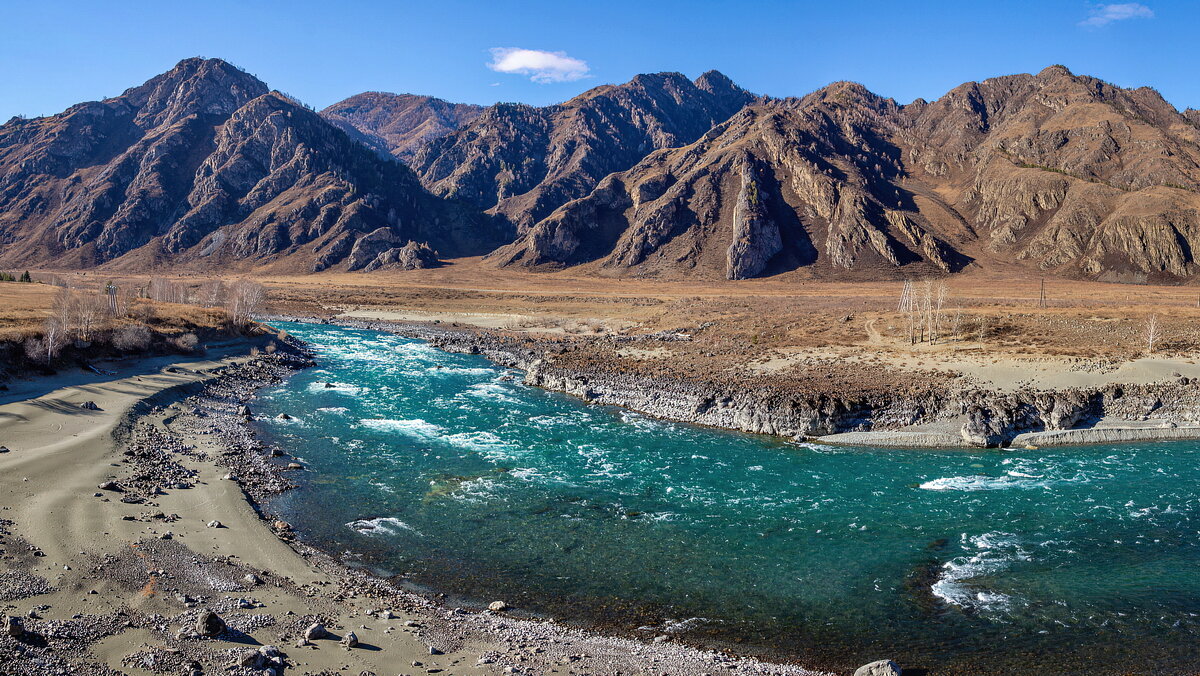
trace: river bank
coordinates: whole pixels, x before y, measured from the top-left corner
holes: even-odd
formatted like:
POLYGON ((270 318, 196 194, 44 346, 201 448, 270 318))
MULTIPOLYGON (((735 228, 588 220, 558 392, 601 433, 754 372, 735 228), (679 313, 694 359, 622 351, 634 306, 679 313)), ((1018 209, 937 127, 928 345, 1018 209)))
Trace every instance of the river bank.
POLYGON ((319 674, 345 669, 358 673, 614 673, 619 672, 801 674, 816 673, 679 646, 603 637, 545 622, 513 618, 503 611, 475 612, 441 606, 436 599, 399 589, 296 541, 289 526, 260 511, 263 500, 289 488, 292 458, 257 441, 247 423, 246 405, 253 416, 253 393, 307 363, 302 355, 288 351, 250 356, 248 343, 202 359, 117 365, 112 379, 66 376, 59 380, 32 381, 26 389, 12 391, 0 409, 0 486, 7 497, 0 515, 4 576, 0 597, 5 613, 23 619, 21 636, 0 636, 0 670, 14 674, 202 673, 231 667, 229 673, 260 673, 267 668, 319 674), (211 638, 199 635, 197 624, 204 610, 215 611, 226 627, 211 638), (319 622, 331 633, 314 641, 302 641, 307 629, 319 622), (338 642, 353 631, 357 647, 338 642))
POLYGON ((347 326, 380 330, 425 340, 442 350, 486 356, 499 365, 524 371, 526 384, 573 395, 590 403, 623 407, 661 419, 830 444, 930 448, 1034 447, 1200 438, 1200 366, 1192 360, 1143 360, 1114 367, 1107 364, 1090 373, 1067 367, 1045 375, 1036 384, 1011 377, 1003 386, 969 377, 948 378, 941 372, 916 385, 882 369, 874 375, 882 380, 869 390, 842 388, 831 378, 828 386, 789 387, 764 378, 758 385, 730 384, 716 374, 710 379, 673 376, 670 367, 649 372, 621 357, 632 350, 651 351, 688 339, 684 334, 575 338, 508 332, 487 328, 337 317, 321 320, 347 326))

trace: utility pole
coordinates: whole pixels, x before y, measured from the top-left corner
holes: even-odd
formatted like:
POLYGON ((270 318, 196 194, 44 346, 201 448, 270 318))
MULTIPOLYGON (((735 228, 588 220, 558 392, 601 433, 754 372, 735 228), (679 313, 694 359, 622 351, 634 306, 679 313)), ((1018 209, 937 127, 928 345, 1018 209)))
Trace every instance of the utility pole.
POLYGON ((1045 285, 1045 277, 1041 278, 1040 293, 1039 308, 1046 308, 1045 285))

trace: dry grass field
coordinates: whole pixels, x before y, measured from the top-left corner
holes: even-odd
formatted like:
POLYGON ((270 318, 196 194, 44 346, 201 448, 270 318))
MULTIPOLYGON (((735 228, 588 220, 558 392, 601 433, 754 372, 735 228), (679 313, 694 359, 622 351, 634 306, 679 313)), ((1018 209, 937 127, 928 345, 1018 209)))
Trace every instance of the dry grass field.
MULTIPOLYGON (((929 316, 919 309, 925 293, 925 280, 914 280, 915 317, 898 310, 903 281, 840 282, 779 278, 729 282, 705 282, 600 278, 577 271, 542 273, 495 269, 476 259, 459 259, 440 269, 397 272, 254 277, 270 289, 269 310, 280 313, 436 322, 447 326, 478 327, 539 341, 570 341, 580 366, 597 366, 666 376, 754 382, 762 378, 790 386, 832 388, 885 387, 914 378, 926 384, 963 376, 1014 386, 1032 372, 1111 372, 1124 362, 1151 357, 1188 363, 1200 348, 1200 291, 1197 287, 1118 284, 1048 278, 1044 281, 1020 269, 964 274, 930 281, 933 306, 940 286, 945 286, 935 323, 939 340, 910 342, 910 323, 932 329, 929 316), (690 340, 633 348, 591 338, 661 332, 686 333, 690 340), (1153 316, 1159 327, 1153 354, 1148 354, 1147 328, 1153 316)), ((52 286, 0 284, 0 331, 29 327, 52 299, 52 286)), ((35 278, 56 278, 73 286, 96 287, 103 278, 95 273, 39 273, 35 278)), ((196 289, 213 277, 190 274, 173 278, 196 289)))

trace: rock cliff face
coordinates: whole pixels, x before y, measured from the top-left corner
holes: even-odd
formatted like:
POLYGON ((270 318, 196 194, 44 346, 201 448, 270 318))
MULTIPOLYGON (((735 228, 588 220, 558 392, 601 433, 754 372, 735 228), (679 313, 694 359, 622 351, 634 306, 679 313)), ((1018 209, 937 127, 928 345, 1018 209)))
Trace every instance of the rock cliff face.
POLYGON ((1178 112, 1151 89, 1125 90, 1054 66, 1036 75, 1018 75, 962 85, 936 101, 899 105, 851 83, 836 83, 803 98, 755 102, 686 146, 653 152, 630 169, 605 178, 586 196, 562 205, 491 256, 497 264, 551 269, 591 262, 606 274, 709 274, 735 279, 795 270, 843 274, 854 270, 901 277, 915 270, 955 272, 974 262, 1015 261, 1064 274, 1137 280, 1187 277, 1195 272, 1194 250, 1200 240, 1200 130, 1195 111, 1178 112))
POLYGON ((482 106, 451 103, 434 97, 380 92, 366 92, 341 101, 322 110, 321 115, 345 130, 349 128, 357 132, 356 139, 372 147, 387 152, 404 161, 409 161, 419 148, 429 142, 458 130, 478 117, 483 110, 482 106))
POLYGON ((0 128, 0 261, 30 265, 144 267, 163 262, 197 266, 274 264, 295 270, 318 270, 343 264, 359 239, 384 227, 400 242, 421 241, 453 254, 482 253, 504 240, 504 231, 492 228, 489 219, 426 193, 410 170, 398 162, 379 157, 310 110, 277 93, 253 77, 220 60, 187 59, 167 73, 105 101, 81 104, 53 117, 11 121, 0 128))
POLYGON ((692 81, 677 73, 643 74, 624 84, 599 86, 562 104, 541 108, 515 104, 498 104, 485 110, 467 126, 433 141, 418 150, 410 163, 425 186, 436 194, 461 199, 506 218, 519 229, 542 219, 564 203, 586 195, 605 175, 627 169, 656 149, 676 147, 690 143, 754 98, 715 70, 692 81))

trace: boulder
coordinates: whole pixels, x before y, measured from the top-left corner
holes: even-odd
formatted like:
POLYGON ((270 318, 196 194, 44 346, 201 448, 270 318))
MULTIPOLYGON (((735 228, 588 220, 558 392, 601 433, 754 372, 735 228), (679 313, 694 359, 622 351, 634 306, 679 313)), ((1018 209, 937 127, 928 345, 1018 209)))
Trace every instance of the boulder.
POLYGON ((3 634, 13 638, 21 638, 25 633, 23 622, 19 617, 5 615, 2 624, 3 634))
POLYGON ((211 610, 202 610, 198 617, 195 628, 197 633, 202 636, 209 637, 215 637, 224 631, 226 627, 224 620, 211 610))
POLYGON ((861 666, 855 671, 853 676, 902 676, 902 669, 894 662, 890 660, 880 660, 861 666))
POLYGON ((503 601, 498 601, 491 602, 488 606, 489 610, 496 612, 500 612, 510 609, 507 603, 503 601))
POLYGON ((347 632, 341 640, 341 643, 348 648, 356 648, 359 644, 359 640, 355 633, 351 631, 352 632, 347 632))
POLYGON ((307 641, 313 641, 327 637, 328 633, 323 624, 318 622, 311 625, 304 631, 304 639, 307 641))
POLYGON ((81 409, 95 411, 101 411, 100 407, 93 401, 89 401, 82 402, 79 406, 81 409))

